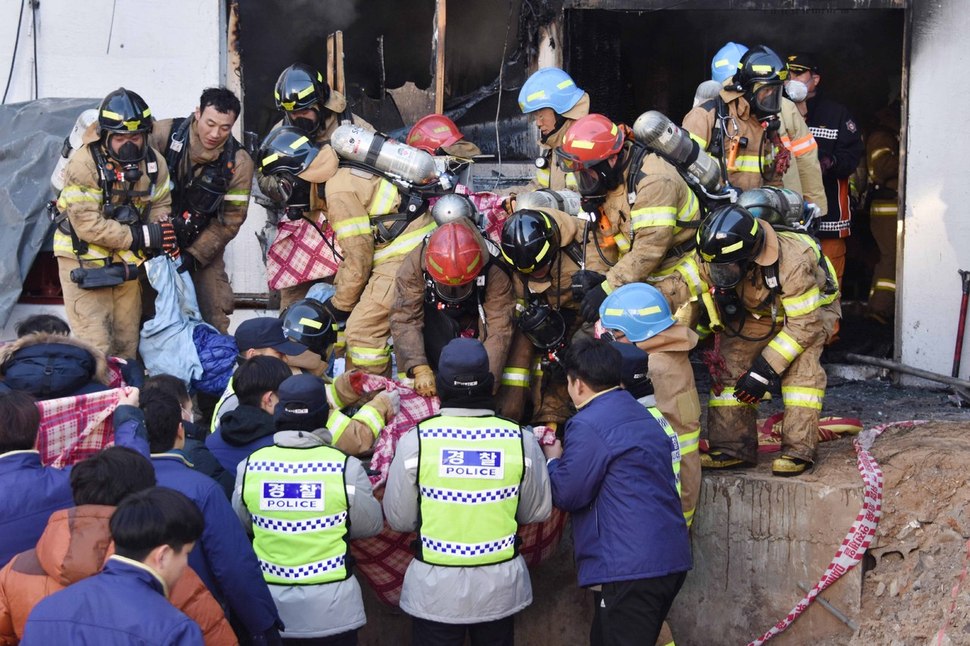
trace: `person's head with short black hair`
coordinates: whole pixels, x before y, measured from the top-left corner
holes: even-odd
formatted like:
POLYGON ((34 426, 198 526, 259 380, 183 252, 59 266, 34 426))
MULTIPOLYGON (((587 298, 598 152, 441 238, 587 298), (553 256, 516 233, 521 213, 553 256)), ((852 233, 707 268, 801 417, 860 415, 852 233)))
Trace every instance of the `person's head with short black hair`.
POLYGON ((246 405, 261 408, 272 414, 275 403, 270 395, 276 392, 283 381, 292 375, 290 368, 280 359, 268 356, 255 356, 243 362, 235 371, 232 378, 232 384, 233 392, 237 395, 240 405, 246 405))
POLYGON ((73 466, 70 475, 70 482, 75 505, 96 505, 117 506, 125 496, 156 486, 154 466, 146 457, 127 447, 113 446, 99 452, 73 466))
POLYGON ((37 406, 36 399, 30 394, 20 391, 10 391, 0 394, 0 437, 0 454, 11 451, 24 450, 32 450, 35 446, 40 423, 40 412, 37 406))
POLYGON ((144 414, 150 449, 151 453, 162 453, 181 446, 184 442, 183 430, 181 426, 182 422, 181 404, 175 396, 156 388, 145 392, 141 392, 139 398, 139 406, 144 414))
POLYGON ((230 90, 224 87, 211 87, 203 90, 199 100, 198 109, 200 113, 204 112, 207 107, 211 106, 218 112, 224 114, 232 114, 236 119, 241 111, 241 105, 239 100, 235 94, 230 90))
POLYGON ((119 556, 141 562, 149 567, 161 577, 170 589, 178 580, 187 564, 188 553, 202 534, 205 519, 196 504, 180 492, 164 487, 154 487, 130 495, 120 502, 109 522, 110 532, 115 544, 115 553, 119 556))
POLYGON ((607 340, 599 339, 584 338, 575 341, 563 355, 560 361, 569 381, 580 380, 594 393, 617 387, 621 385, 621 371, 622 359, 618 351, 607 340))
POLYGON ((55 334, 69 336, 71 332, 68 323, 58 316, 49 314, 38 314, 27 317, 16 324, 15 331, 18 338, 31 334, 41 332, 39 333, 55 334))
POLYGON ((172 395, 178 400, 182 409, 183 417, 192 412, 192 401, 185 383, 179 378, 173 375, 167 374, 159 374, 147 378, 144 383, 140 391, 143 398, 146 393, 156 390, 172 395))

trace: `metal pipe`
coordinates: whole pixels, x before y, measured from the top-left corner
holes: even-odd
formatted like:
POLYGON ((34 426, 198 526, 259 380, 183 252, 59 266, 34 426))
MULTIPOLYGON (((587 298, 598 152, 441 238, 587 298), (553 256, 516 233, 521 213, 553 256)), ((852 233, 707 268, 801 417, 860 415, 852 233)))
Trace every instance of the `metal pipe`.
MULTIPOLYGON (((814 598, 818 602, 837 619, 845 624, 854 631, 858 631, 859 627, 857 623, 852 620, 846 615, 835 607, 829 602, 819 595, 814 598)), ((809 587, 799 582, 797 585, 803 592, 808 593, 809 587)))
POLYGON ((886 359, 884 359, 851 353, 846 353, 846 358, 851 361, 886 368, 901 373, 909 374, 929 380, 947 384, 953 386, 966 389, 970 389, 970 381, 956 378, 916 368, 886 359))

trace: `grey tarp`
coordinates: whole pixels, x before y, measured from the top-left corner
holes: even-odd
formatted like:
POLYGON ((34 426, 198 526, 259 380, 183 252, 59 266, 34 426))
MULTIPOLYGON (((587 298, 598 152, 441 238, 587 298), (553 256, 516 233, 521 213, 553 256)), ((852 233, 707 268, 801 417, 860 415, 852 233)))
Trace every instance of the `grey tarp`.
POLYGON ((99 106, 98 99, 46 98, 34 101, 0 106, 0 233, 0 326, 5 325, 12 309, 20 296, 23 283, 51 228, 45 205, 55 197, 49 181, 63 143, 81 111, 99 106))

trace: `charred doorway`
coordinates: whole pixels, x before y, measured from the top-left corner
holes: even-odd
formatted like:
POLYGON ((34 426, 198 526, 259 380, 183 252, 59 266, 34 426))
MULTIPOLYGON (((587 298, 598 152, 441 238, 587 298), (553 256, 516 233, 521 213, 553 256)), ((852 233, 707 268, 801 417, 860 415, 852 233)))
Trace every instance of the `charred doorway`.
MULTIPOLYGON (((643 6, 643 11, 567 8, 564 13, 564 64, 580 86, 589 92, 594 110, 629 125, 645 110, 658 108, 678 124, 691 107, 697 84, 711 77, 710 60, 723 43, 733 41, 749 45, 766 44, 783 56, 796 51, 816 52, 821 66, 820 92, 847 106, 864 133, 874 121, 877 112, 900 95, 903 73, 904 9, 772 10, 649 10, 650 2, 607 2, 583 1, 585 7, 643 6)), ((871 270, 879 253, 869 232, 867 215, 860 209, 854 214, 853 235, 846 241, 849 247, 843 290, 844 301, 866 300, 871 280, 871 270)))

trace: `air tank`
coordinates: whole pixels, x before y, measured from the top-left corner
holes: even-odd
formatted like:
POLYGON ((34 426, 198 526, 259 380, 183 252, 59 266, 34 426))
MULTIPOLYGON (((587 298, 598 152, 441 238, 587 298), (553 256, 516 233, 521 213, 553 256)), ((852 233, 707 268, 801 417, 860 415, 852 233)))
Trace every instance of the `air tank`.
POLYGON ((569 190, 555 190, 543 189, 516 195, 515 210, 526 209, 537 209, 550 208, 559 210, 575 216, 581 212, 581 197, 579 193, 569 190))
POLYGON ((438 179, 438 175, 433 157, 425 151, 412 147, 363 128, 359 125, 343 124, 333 132, 330 143, 337 155, 343 159, 367 165, 411 183, 421 185, 430 183, 438 179))
POLYGON ((89 109, 82 112, 78 117, 72 129, 62 147, 60 156, 51 177, 51 185, 58 193, 64 188, 64 172, 68 161, 72 153, 83 145, 83 137, 88 128, 97 121, 98 113, 97 109, 89 109))
POLYGON ((719 165, 715 159, 702 150, 686 131, 675 125, 669 118, 657 111, 649 111, 640 115, 635 122, 633 128, 636 140, 659 153, 672 163, 692 177, 709 193, 716 193, 721 188, 721 177, 719 165))

